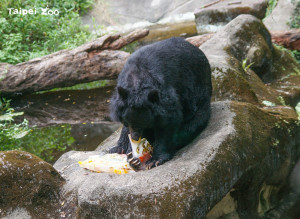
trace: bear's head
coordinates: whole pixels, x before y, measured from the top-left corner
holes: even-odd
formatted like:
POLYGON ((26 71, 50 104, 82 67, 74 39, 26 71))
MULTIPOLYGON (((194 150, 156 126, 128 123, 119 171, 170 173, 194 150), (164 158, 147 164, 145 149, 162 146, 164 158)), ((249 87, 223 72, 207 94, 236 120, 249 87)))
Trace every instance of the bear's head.
POLYGON ((128 89, 118 86, 111 100, 110 105, 110 115, 113 120, 121 122, 125 126, 129 128, 132 139, 137 140, 141 137, 143 137, 143 133, 145 129, 153 128, 156 118, 156 110, 154 110, 159 101, 159 94, 158 90, 154 89, 140 89, 137 91, 128 89))

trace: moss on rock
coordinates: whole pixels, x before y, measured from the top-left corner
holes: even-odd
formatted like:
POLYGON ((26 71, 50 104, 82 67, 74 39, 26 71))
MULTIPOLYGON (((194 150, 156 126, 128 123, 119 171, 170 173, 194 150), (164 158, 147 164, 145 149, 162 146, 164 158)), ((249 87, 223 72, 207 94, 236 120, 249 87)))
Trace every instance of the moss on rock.
POLYGON ((50 211, 53 213, 58 200, 60 187, 64 181, 60 175, 51 165, 34 155, 27 152, 19 151, 12 151, 0 152, 0 208, 1 210, 0 215, 3 215, 12 211, 17 208, 24 208, 35 218, 41 218, 47 215, 50 211))

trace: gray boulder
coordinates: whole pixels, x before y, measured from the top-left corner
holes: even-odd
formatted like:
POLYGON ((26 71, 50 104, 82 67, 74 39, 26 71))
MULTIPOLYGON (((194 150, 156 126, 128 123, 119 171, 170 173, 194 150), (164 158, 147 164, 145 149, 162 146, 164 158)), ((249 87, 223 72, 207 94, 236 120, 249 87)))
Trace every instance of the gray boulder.
POLYGON ((263 101, 270 101, 276 104, 281 104, 278 97, 283 96, 287 102, 294 106, 300 95, 299 76, 299 65, 295 59, 285 51, 280 50, 276 47, 272 45, 270 34, 261 21, 253 16, 249 15, 240 15, 228 24, 200 47, 204 52, 208 58, 212 69, 213 91, 213 101, 226 100, 231 100, 247 102, 262 105, 263 101))
MULTIPOLYGON (((195 0, 188 1, 184 0, 150 0, 152 1, 146 0, 108 0, 97 0, 94 5, 92 10, 86 15, 83 18, 84 23, 93 24, 97 23, 105 26, 118 25, 124 25, 129 23, 144 22, 156 23, 160 20, 174 15, 181 14, 189 12, 193 12, 195 8, 199 7, 199 1, 195 0), (95 21, 92 20, 94 16, 95 21)), ((212 2, 214 0, 203 0, 200 4, 206 4, 212 2)))
POLYGON ((199 8, 195 10, 195 18, 197 30, 198 33, 215 32, 221 28, 239 15, 244 14, 249 14, 254 16, 260 19, 263 19, 265 15, 268 3, 268 0, 243 0, 237 2, 225 1, 221 1, 216 4, 210 5, 209 7, 205 7, 199 8))
POLYGON ((11 218, 45 218, 58 217, 60 205, 59 202, 59 192, 64 180, 56 170, 51 165, 30 153, 21 151, 2 151, 0 154, 0 217, 11 218))
POLYGON ((291 28, 288 24, 291 20, 296 9, 297 1, 278 0, 276 6, 273 10, 269 16, 264 19, 264 23, 269 30, 276 31, 283 31, 288 30, 291 28))

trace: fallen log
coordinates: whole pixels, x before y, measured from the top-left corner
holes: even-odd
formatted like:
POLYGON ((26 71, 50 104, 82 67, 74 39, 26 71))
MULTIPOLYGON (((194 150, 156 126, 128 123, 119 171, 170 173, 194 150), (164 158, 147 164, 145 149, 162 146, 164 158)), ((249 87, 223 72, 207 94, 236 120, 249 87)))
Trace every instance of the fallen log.
POLYGON ((189 42, 194 45, 198 47, 204 43, 211 38, 214 34, 215 33, 206 33, 208 34, 199 35, 187 38, 185 39, 189 42))
MULTIPOLYGON (((272 38, 272 42, 291 50, 296 50, 300 51, 300 29, 290 29, 292 30, 284 31, 271 31, 270 33, 272 38)), ((204 43, 211 38, 214 34, 215 33, 209 33, 207 34, 199 35, 192 37, 187 38, 186 40, 198 47, 204 43)))
POLYGON ((107 79, 116 79, 118 75, 130 54, 119 49, 126 45, 147 35, 148 35, 149 31, 145 29, 135 31, 125 36, 113 35, 104 36, 93 41, 87 43, 72 50, 63 50, 52 54, 14 65, 4 63, 0 63, 0 88, 1 96, 14 96, 20 94, 26 94, 38 91, 48 90, 53 88, 71 86, 80 83, 91 82, 91 81, 107 79))
POLYGON ((300 51, 300 29, 291 29, 293 30, 285 31, 281 31, 271 32, 272 37, 272 41, 275 43, 291 50, 296 50, 300 51))

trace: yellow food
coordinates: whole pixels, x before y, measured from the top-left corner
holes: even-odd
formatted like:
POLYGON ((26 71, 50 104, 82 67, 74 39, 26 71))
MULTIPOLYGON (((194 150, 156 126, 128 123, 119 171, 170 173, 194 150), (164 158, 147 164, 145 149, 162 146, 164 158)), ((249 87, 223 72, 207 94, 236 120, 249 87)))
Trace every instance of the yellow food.
POLYGON ((128 164, 126 155, 122 154, 117 154, 115 153, 113 154, 97 155, 91 156, 87 159, 83 161, 79 161, 78 163, 81 167, 94 171, 94 172, 105 173, 126 174, 134 171, 128 164))

